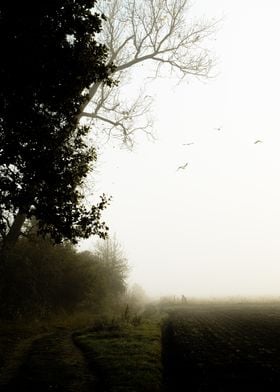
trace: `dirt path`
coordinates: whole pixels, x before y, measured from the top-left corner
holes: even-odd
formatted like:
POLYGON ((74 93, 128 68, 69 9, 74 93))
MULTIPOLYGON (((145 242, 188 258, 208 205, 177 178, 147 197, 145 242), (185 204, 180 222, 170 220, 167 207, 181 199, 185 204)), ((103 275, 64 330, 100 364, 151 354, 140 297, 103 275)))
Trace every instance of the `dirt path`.
POLYGON ((71 331, 67 330, 60 330, 62 331, 46 333, 32 338, 25 339, 18 344, 12 354, 10 355, 2 369, 0 376, 0 388, 2 392, 22 391, 37 392, 53 391, 78 392, 92 392, 97 391, 97 380, 89 369, 82 354, 72 341, 72 336, 71 331))
POLYGON ((7 385, 15 376, 27 352, 30 348, 33 342, 37 339, 45 336, 45 334, 41 334, 36 336, 22 338, 20 339, 16 337, 15 339, 19 339, 19 342, 16 344, 10 344, 10 352, 6 355, 1 364, 0 375, 0 387, 2 391, 3 386, 7 385))

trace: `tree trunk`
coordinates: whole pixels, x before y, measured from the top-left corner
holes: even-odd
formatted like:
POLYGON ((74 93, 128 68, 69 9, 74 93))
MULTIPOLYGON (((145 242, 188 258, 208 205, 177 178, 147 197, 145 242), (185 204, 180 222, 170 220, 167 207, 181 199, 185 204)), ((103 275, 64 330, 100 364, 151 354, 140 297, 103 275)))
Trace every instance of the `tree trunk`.
POLYGON ((8 233, 4 239, 3 242, 2 250, 4 254, 8 251, 14 247, 21 233, 21 230, 24 223, 26 219, 26 214, 21 211, 19 211, 15 217, 14 221, 8 233))

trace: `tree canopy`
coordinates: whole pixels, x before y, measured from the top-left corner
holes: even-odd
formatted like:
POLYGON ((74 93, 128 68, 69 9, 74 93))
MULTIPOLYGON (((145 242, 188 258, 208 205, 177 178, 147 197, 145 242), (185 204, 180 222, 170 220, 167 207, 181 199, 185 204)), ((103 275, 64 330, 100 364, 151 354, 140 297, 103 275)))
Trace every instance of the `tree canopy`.
POLYGON ((79 125, 79 113, 89 98, 88 93, 90 86, 101 81, 107 85, 112 83, 108 75, 112 74, 113 66, 107 63, 107 48, 96 41, 96 36, 100 31, 103 16, 94 11, 95 0, 64 0, 45 2, 10 2, 3 0, 0 11, 0 35, 2 55, 0 65, 0 235, 2 245, 12 244, 17 240, 26 219, 36 217, 40 234, 49 234, 57 243, 66 238, 74 242, 79 238, 95 234, 105 238, 107 230, 105 223, 101 221, 101 212, 107 204, 106 196, 102 195, 100 202, 88 209, 83 202, 82 184, 96 157, 95 147, 87 144, 86 138, 89 128, 79 125))

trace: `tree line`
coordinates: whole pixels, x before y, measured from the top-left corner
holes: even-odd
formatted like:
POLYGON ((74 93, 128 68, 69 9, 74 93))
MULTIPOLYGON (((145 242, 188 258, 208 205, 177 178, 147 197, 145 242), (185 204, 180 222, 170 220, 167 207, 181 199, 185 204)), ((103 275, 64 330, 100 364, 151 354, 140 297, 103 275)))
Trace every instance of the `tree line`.
POLYGON ((32 319, 48 318, 61 314, 70 314, 86 311, 95 316, 119 312, 123 306, 127 290, 128 263, 117 241, 109 239, 98 244, 93 251, 78 252, 76 248, 70 244, 55 245, 48 239, 33 235, 19 240, 9 255, 9 263, 1 268, 0 283, 0 319, 17 319, 22 317, 32 319))

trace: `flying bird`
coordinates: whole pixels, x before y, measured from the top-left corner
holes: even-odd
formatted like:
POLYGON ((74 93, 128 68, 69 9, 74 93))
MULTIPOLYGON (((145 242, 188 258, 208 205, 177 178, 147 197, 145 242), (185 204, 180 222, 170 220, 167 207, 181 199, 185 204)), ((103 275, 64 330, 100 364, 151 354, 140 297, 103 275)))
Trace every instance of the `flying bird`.
POLYGON ((258 139, 258 140, 255 141, 254 144, 263 143, 263 141, 258 139))
POLYGON ((183 170, 187 167, 188 163, 187 161, 184 165, 178 167, 177 170, 177 171, 181 169, 183 170))

